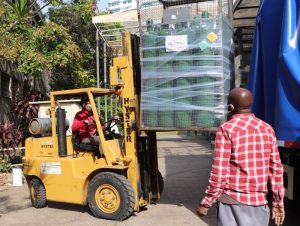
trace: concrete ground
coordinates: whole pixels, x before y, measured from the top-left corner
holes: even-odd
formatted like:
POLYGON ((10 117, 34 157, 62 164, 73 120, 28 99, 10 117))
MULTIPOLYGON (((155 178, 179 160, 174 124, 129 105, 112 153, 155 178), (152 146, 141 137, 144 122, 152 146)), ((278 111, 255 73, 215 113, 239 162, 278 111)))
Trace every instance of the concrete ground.
MULTIPOLYGON (((159 167, 165 181, 165 186, 162 198, 155 204, 150 205, 144 210, 138 213, 134 213, 130 218, 122 222, 104 220, 93 217, 90 213, 87 207, 76 205, 57 203, 49 203, 46 208, 36 209, 31 206, 27 184, 20 187, 7 186, 0 188, 0 225, 28 225, 32 226, 49 225, 77 225, 130 226, 198 226, 205 226, 203 225, 215 226, 216 217, 215 206, 210 209, 208 216, 200 219, 195 213, 195 208, 203 194, 206 187, 212 161, 212 152, 209 142, 199 138, 175 135, 167 136, 159 135, 158 140, 158 149, 159 167)), ((299 204, 287 202, 287 220, 285 224, 287 226, 299 225, 296 220, 296 209, 299 209, 299 204)))

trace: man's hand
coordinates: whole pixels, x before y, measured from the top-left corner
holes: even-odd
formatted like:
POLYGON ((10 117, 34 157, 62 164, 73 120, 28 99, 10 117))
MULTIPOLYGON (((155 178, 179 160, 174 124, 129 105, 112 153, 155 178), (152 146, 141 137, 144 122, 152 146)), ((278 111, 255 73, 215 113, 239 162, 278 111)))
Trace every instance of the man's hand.
POLYGON ((205 207, 199 203, 196 210, 199 216, 202 217, 207 215, 209 208, 205 207))
POLYGON ((272 210, 272 219, 276 220, 275 221, 275 224, 278 226, 283 224, 285 217, 285 211, 283 207, 273 207, 272 210))
POLYGON ((85 122, 84 123, 89 126, 93 124, 93 122, 87 119, 83 121, 85 122))

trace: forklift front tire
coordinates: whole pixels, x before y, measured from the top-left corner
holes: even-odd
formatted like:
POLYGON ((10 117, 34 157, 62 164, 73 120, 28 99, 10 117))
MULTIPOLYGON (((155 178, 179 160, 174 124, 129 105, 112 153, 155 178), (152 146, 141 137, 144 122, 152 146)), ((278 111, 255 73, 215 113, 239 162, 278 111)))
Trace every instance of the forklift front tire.
POLYGON ((41 208, 46 206, 46 192, 45 188, 43 184, 39 179, 35 178, 33 178, 30 182, 29 186, 30 192, 30 196, 32 204, 33 207, 37 208, 41 208))
POLYGON ((134 209, 135 200, 134 193, 133 189, 126 177, 124 176, 109 172, 105 172, 97 175, 91 180, 89 185, 88 192, 88 204, 91 211, 96 217, 113 220, 123 220, 129 217, 132 213, 134 209))

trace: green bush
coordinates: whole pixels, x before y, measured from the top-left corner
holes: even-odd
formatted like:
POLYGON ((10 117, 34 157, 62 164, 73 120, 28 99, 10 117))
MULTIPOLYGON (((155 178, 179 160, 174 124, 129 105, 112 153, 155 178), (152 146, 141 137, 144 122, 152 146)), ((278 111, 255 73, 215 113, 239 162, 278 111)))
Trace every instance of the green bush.
POLYGON ((10 158, 8 156, 4 156, 4 158, 0 160, 0 173, 7 173, 11 170, 12 166, 12 164, 10 162, 10 158))

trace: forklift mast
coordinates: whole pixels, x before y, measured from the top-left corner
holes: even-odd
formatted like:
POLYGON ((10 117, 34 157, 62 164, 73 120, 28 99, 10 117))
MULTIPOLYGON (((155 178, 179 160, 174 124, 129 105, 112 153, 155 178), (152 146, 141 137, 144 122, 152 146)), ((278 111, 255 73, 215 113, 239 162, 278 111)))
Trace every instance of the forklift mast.
MULTIPOLYGON (((132 58, 131 39, 131 35, 129 32, 125 32, 122 37, 123 45, 123 56, 114 58, 113 61, 113 65, 110 69, 110 78, 111 86, 115 87, 115 89, 121 89, 122 105, 124 125, 124 137, 126 157, 131 159, 130 161, 127 173, 128 180, 131 181, 134 191, 138 191, 138 182, 140 178, 139 171, 138 161, 137 156, 137 150, 136 127, 138 106, 137 99, 135 95, 135 88, 133 76, 133 65, 132 58)), ((139 198, 137 192, 135 192, 135 209, 138 208, 139 203, 136 201, 140 199, 139 198)))
POLYGON ((142 206, 147 203, 152 199, 156 199, 160 197, 160 192, 162 189, 161 176, 158 170, 156 133, 153 131, 139 131, 139 125, 140 103, 141 80, 139 54, 139 38, 129 32, 124 32, 122 36, 123 56, 114 58, 113 60, 113 64, 110 69, 110 84, 117 90, 121 90, 124 125, 124 136, 126 156, 131 158, 127 173, 128 180, 133 184, 133 189, 143 196, 139 201, 139 205, 142 206))

